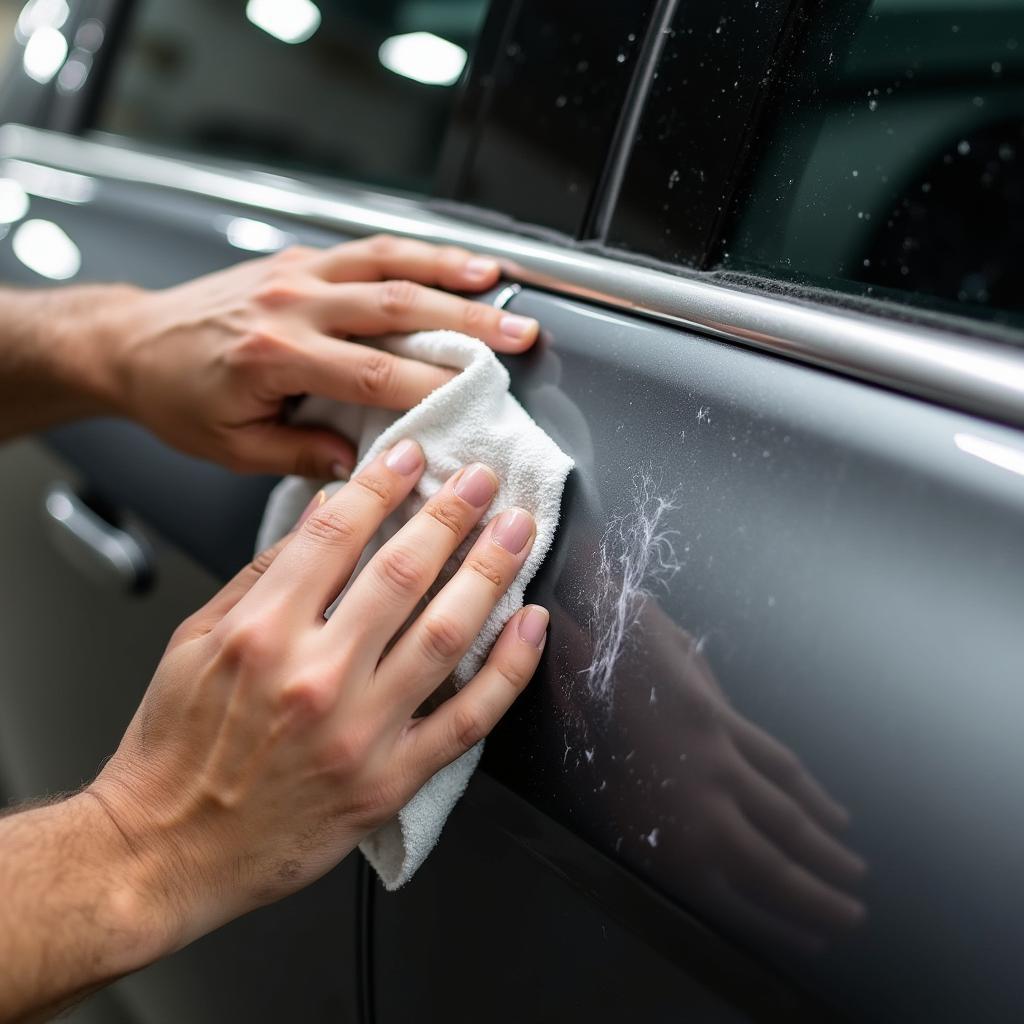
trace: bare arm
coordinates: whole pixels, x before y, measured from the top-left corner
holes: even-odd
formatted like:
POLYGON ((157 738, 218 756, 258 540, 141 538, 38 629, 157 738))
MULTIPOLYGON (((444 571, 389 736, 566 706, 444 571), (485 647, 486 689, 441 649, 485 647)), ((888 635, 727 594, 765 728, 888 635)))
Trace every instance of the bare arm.
POLYGON ((440 290, 480 291, 498 282, 498 262, 459 249, 382 236, 344 244, 323 251, 297 247, 163 290, 151 291, 123 285, 100 285, 36 291, 0 291, 0 440, 91 414, 131 417, 179 449, 244 472, 293 473, 325 479, 345 475, 355 462, 351 443, 331 431, 281 422, 288 398, 302 393, 397 410, 410 408, 451 377, 451 371, 391 355, 365 341, 379 335, 425 329, 454 329, 481 338, 500 352, 522 352, 537 338, 538 323, 440 290))
POLYGON ((93 783, 70 799, 0 819, 0 1021, 34 1019, 115 978, 167 954, 240 914, 294 892, 322 875, 409 800, 426 781, 489 732, 532 676, 544 645, 548 616, 543 609, 528 606, 510 620, 481 671, 456 695, 422 718, 415 713, 454 669, 534 544, 535 524, 523 510, 507 510, 488 523, 457 573, 396 641, 392 642, 442 568, 492 502, 498 483, 486 466, 461 469, 366 565, 328 622, 322 616, 354 569, 365 545, 410 491, 424 468, 418 445, 403 440, 327 501, 315 500, 299 528, 244 571, 176 631, 120 747, 93 783))

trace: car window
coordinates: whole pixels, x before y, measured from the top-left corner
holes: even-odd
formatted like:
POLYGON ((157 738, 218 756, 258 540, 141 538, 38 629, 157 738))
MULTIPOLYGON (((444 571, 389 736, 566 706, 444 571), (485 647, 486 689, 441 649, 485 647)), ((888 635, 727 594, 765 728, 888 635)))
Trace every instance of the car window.
POLYGON ((176 149, 334 175, 417 191, 428 191, 463 71, 486 12, 487 0, 247 0, 142 0, 136 6, 98 121, 98 128, 176 149))
POLYGON ((908 302, 920 307, 1024 326, 1024 3, 1019 0, 825 0, 779 22, 779 5, 765 0, 747 17, 704 17, 695 34, 667 44, 652 97, 663 122, 647 121, 649 132, 637 147, 661 134, 659 155, 632 169, 609 242, 676 262, 775 277, 859 295, 908 302), (716 79, 700 105, 691 84, 708 78, 698 46, 710 57, 716 79), (699 151, 679 139, 700 110, 699 151), (673 64, 667 60, 680 46, 692 48, 673 64), (697 209, 706 213, 697 230, 690 227, 697 209))
POLYGON ((833 25, 812 23, 790 71, 782 77, 782 100, 762 126, 754 177, 739 194, 734 223, 722 240, 720 258, 724 267, 757 271, 1024 325, 1024 5, 1018 0, 878 0, 841 5, 833 25))
POLYGON ((574 236, 580 233, 601 182, 607 158, 645 41, 646 29, 655 5, 654 0, 633 0, 629 3, 596 4, 589 0, 519 0, 508 17, 498 53, 482 73, 487 79, 487 101, 480 109, 470 156, 459 177, 453 198, 525 222, 574 236))

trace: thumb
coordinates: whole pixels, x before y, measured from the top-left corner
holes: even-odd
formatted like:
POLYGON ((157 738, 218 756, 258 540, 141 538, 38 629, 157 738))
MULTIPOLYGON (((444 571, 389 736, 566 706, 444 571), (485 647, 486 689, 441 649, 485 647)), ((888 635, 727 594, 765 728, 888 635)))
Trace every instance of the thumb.
POLYGON ((325 428, 275 424, 254 425, 245 430, 244 443, 238 444, 237 461, 245 471, 281 475, 295 475, 320 480, 347 479, 356 461, 354 446, 347 439, 325 428))

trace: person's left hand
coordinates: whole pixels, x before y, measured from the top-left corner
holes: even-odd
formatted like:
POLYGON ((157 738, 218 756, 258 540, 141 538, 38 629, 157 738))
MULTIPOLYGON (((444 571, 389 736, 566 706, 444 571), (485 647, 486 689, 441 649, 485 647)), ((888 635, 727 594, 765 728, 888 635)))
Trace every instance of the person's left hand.
POLYGON ((95 323, 111 355, 106 390, 108 404, 187 453, 217 461, 236 471, 299 475, 324 479, 346 475, 356 459, 350 442, 329 430, 286 425, 284 415, 289 397, 308 394, 399 410, 410 408, 452 376, 452 371, 396 356, 352 339, 425 329, 453 329, 478 337, 500 352, 520 352, 532 345, 538 334, 538 322, 439 290, 479 291, 495 285, 501 273, 497 261, 458 249, 380 235, 322 251, 299 246, 161 291, 122 289, 95 314, 95 323))

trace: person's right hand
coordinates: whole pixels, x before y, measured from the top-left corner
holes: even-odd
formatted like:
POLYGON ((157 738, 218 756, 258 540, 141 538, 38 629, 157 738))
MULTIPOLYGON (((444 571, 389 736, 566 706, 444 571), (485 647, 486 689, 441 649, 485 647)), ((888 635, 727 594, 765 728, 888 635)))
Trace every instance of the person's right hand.
POLYGON ((494 498, 497 482, 491 470, 476 465, 461 470, 366 564, 329 620, 323 618, 384 519, 409 494, 424 468, 419 446, 405 440, 375 461, 328 501, 320 493, 296 531, 256 561, 178 629, 117 752, 86 791, 104 806, 129 850, 141 926, 137 967, 240 914, 293 892, 325 873, 403 805, 430 777, 486 736, 532 676, 544 644, 548 619, 545 609, 529 606, 511 619, 479 674, 425 718, 413 715, 452 671, 521 567, 534 540, 535 524, 527 512, 508 509, 489 523, 452 579, 394 642, 418 603, 494 498))

